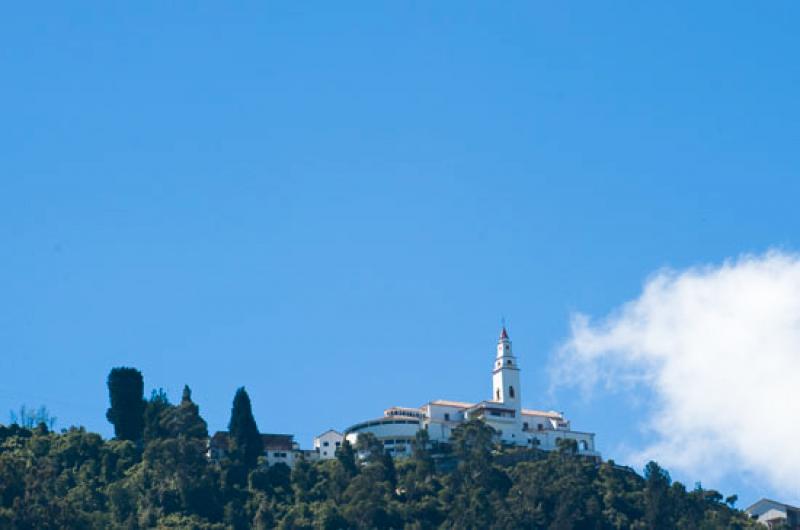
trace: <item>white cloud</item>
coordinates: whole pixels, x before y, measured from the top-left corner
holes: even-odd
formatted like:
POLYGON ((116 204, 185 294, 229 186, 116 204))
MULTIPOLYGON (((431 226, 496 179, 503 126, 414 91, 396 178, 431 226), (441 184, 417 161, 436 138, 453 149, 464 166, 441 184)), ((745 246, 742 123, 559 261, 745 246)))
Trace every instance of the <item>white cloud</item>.
POLYGON ((774 251, 763 255, 747 256, 719 265, 678 271, 662 270, 647 281, 641 295, 598 322, 579 314, 573 316, 571 336, 558 352, 555 377, 563 383, 578 385, 589 391, 595 388, 641 390, 654 397, 646 426, 654 441, 631 456, 639 463, 653 458, 667 467, 698 476, 720 477, 727 474, 752 474, 765 479, 778 493, 800 499, 800 256, 774 251))

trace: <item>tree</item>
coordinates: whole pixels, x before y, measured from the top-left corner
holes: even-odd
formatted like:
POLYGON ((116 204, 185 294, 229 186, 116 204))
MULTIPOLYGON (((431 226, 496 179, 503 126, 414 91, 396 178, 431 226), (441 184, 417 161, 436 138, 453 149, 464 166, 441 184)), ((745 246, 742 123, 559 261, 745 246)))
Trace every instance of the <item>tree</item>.
POLYGON ((106 415, 108 421, 114 425, 116 439, 137 441, 142 439, 144 424, 144 418, 145 402, 143 398, 144 383, 141 372, 135 368, 123 367, 112 368, 107 381, 109 393, 110 406, 106 415))
POLYGON ((199 415, 199 407, 191 400, 191 389, 185 384, 183 391, 181 402, 178 406, 172 407, 164 412, 160 421, 161 430, 171 437, 182 437, 192 439, 198 439, 205 442, 208 436, 207 422, 199 415))
POLYGON ((356 444, 356 448, 359 458, 363 459, 363 462, 368 464, 382 461, 382 457, 385 452, 383 444, 373 433, 368 432, 359 435, 356 444))
POLYGON ((648 527, 656 530, 661 529, 672 528, 672 509, 669 492, 671 481, 669 473, 658 465, 655 461, 650 461, 645 467, 644 473, 645 481, 644 497, 645 499, 645 510, 644 517, 648 527))
POLYGON ((349 441, 345 439, 340 447, 336 451, 336 457, 343 470, 349 479, 357 474, 358 470, 355 453, 352 446, 349 441))
POLYGON ((493 428, 481 420, 470 420, 458 426, 453 432, 451 443, 453 444, 455 454, 464 460, 472 460, 489 461, 496 433, 493 428))
POLYGON ((21 405, 18 414, 11 410, 9 415, 11 424, 16 424, 24 428, 31 429, 43 424, 48 430, 52 430, 58 418, 51 415, 47 408, 43 405, 36 409, 30 409, 24 405, 21 405))
POLYGON ((145 403, 144 418, 143 437, 145 441, 166 437, 167 434, 162 427, 161 423, 163 414, 172 407, 166 394, 163 389, 159 388, 158 390, 153 390, 150 399, 145 403))
POLYGON ((492 450, 496 433, 493 428, 481 420, 470 420, 458 426, 453 432, 452 441, 454 452, 459 461, 456 469, 449 478, 449 487, 447 493, 450 509, 448 528, 462 528, 477 529, 490 527, 503 509, 503 500, 510 486, 510 480, 503 470, 493 465, 492 458, 492 450))
POLYGON ((250 399, 244 387, 240 387, 235 394, 228 428, 230 439, 235 457, 239 459, 246 469, 253 469, 256 465, 259 457, 263 452, 263 441, 253 416, 250 399))
POLYGON ((294 494, 295 502, 307 502, 315 500, 314 487, 319 479, 317 468, 310 463, 304 460, 297 461, 291 471, 291 483, 294 494))

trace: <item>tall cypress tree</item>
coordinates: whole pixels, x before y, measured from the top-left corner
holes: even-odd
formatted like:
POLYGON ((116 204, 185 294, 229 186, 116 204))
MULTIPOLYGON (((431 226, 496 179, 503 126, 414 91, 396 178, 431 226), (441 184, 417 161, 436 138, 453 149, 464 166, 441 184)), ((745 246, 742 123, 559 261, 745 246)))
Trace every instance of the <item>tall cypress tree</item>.
POLYGON ((110 406, 106 415, 108 421, 114 425, 115 437, 121 440, 128 440, 137 441, 142 438, 144 426, 144 412, 146 404, 143 395, 144 386, 141 372, 135 368, 123 367, 112 368, 107 381, 109 393, 110 406))
POLYGON ((256 466, 258 457, 263 453, 263 442, 252 413, 250 398, 244 388, 240 387, 236 392, 233 402, 231 416, 228 428, 231 442, 236 455, 249 470, 256 466))

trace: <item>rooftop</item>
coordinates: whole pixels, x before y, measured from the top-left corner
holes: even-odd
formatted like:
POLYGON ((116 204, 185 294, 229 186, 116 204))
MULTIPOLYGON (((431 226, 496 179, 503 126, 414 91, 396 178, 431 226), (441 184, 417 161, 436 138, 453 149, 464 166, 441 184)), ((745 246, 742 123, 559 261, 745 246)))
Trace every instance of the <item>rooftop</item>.
POLYGON ((458 401, 444 400, 438 399, 440 400, 435 400, 430 402, 429 404, 432 405, 447 406, 461 408, 469 408, 475 405, 474 403, 462 402, 458 401))
POLYGON ((551 418, 556 419, 564 419, 563 414, 553 411, 543 411, 532 409, 522 409, 522 416, 539 416, 551 418))
MULTIPOLYGON (((294 435, 287 434, 261 433, 262 442, 265 450, 293 450, 294 435)), ((211 438, 210 443, 212 447, 228 450, 230 436, 227 431, 217 431, 211 438)))
POLYGON ((758 508, 761 504, 769 504, 776 505, 782 507, 787 510, 796 511, 800 511, 800 507, 798 507, 781 502, 766 498, 762 498, 751 505, 744 510, 749 513, 750 513, 758 508))
MULTIPOLYGON (((440 399, 429 402, 429 404, 432 405, 445 406, 465 409, 474 407, 479 404, 487 403, 488 404, 493 402, 489 401, 486 401, 478 403, 473 403, 457 401, 445 400, 440 399)), ((522 409, 522 416, 537 416, 563 420, 564 418, 563 414, 555 411, 544 411, 533 409, 522 409)))

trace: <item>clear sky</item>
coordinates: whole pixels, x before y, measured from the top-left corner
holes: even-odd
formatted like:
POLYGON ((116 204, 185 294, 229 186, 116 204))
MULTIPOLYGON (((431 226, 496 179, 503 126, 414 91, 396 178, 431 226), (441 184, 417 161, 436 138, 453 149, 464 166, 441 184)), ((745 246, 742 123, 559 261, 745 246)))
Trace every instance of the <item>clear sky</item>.
MULTIPOLYGON (((564 410, 577 429, 597 432, 598 448, 610 459, 642 444, 649 409, 627 395, 602 391, 588 399, 569 387, 549 392, 552 353, 569 338, 572 313, 602 316, 639 295, 645 281, 664 266, 680 269, 774 248, 799 249, 800 4, 793 2, 367 2, 184 2, 7 4, 0 21, 0 410, 46 404, 64 426, 78 423, 109 436, 105 379, 110 367, 127 364, 143 370, 147 392, 162 386, 175 401, 187 382, 212 430, 225 428, 235 388, 246 386, 262 431, 294 433, 305 447, 315 433, 379 415, 392 404, 416 406, 435 398, 477 400, 490 397, 490 367, 501 318, 505 316, 523 371, 523 400, 531 407, 564 410)), ((750 500, 771 490, 730 475, 708 484, 750 500)), ((705 475, 672 473, 691 484, 705 475)))

